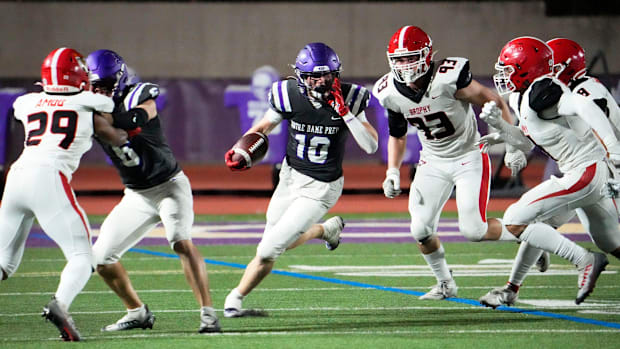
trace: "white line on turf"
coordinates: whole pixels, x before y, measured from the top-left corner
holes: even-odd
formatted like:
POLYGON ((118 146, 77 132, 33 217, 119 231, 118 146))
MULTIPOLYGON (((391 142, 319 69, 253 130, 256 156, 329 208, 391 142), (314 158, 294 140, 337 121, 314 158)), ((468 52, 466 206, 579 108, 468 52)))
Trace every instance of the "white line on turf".
MULTIPOLYGON (((108 335, 82 337, 86 340, 101 339, 125 339, 148 338, 169 338, 173 337, 178 338, 192 337, 215 336, 247 337, 256 336, 288 336, 292 335, 297 336, 356 335, 369 335, 373 336, 378 335, 383 336, 400 335, 441 334, 439 335, 452 334, 519 334, 542 333, 546 334, 561 333, 616 333, 619 331, 612 329, 589 329, 585 330, 571 329, 525 329, 521 330, 511 329, 485 330, 427 330, 416 328, 411 330, 377 331, 369 331, 365 330, 355 331, 260 331, 228 332, 208 334, 188 333, 171 332, 157 333, 117 335, 112 336, 108 335)), ((23 341, 23 338, 10 338, 3 340, 4 342, 17 341, 23 341)), ((46 339, 50 341, 58 341, 58 338, 51 338, 46 339)))
MULTIPOLYGON (((335 287, 317 288, 313 287, 305 288, 258 288, 252 291, 255 293, 288 292, 311 292, 322 291, 327 292, 331 291, 335 292, 345 290, 348 292, 357 291, 375 291, 374 287, 335 287)), ((0 297, 4 296, 8 297, 21 296, 52 296, 56 291, 43 291, 41 292, 10 292, 0 293, 0 297)), ((148 289, 146 290, 137 290, 138 293, 192 293, 191 289, 148 289)), ((527 286, 527 289, 576 289, 572 286, 527 286)), ((459 286, 459 289, 464 290, 468 289, 475 290, 488 290, 494 287, 493 286, 459 286)), ((414 287, 404 286, 399 286, 398 289, 411 290, 428 290, 428 285, 414 287)), ((83 291, 79 294, 113 294, 112 290, 101 290, 99 291, 83 291)), ((600 285, 595 289, 620 289, 620 286, 610 285, 600 285)), ((231 289, 219 288, 209 290, 213 293, 228 292, 231 289)), ((609 304, 616 304, 614 301, 609 304)), ((599 303, 604 302, 600 299, 599 303)))

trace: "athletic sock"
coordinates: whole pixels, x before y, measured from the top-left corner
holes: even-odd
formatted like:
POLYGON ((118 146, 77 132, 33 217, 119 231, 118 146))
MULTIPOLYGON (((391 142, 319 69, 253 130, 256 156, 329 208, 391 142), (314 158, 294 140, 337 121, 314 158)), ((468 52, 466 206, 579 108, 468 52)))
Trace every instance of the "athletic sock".
POLYGON ((65 305, 68 309, 74 299, 84 287, 88 281, 91 275, 91 262, 92 258, 88 253, 71 256, 61 274, 60 281, 55 296, 58 301, 65 305))
POLYGON ((543 251, 530 245, 528 242, 524 241, 520 244, 518 252, 513 263, 513 264, 509 281, 513 284, 518 285, 522 285, 525 278, 530 269, 542 255, 543 251))
POLYGON ((422 254, 427 263, 431 268, 438 282, 445 281, 453 279, 445 258, 445 251, 442 245, 440 243, 440 247, 435 251, 429 254, 422 254))
POLYGON ((587 250, 571 241, 554 229, 548 225, 543 223, 536 223, 528 226, 520 236, 521 240, 528 242, 532 246, 557 255, 569 261, 575 265, 582 265, 586 260, 589 255, 587 250))

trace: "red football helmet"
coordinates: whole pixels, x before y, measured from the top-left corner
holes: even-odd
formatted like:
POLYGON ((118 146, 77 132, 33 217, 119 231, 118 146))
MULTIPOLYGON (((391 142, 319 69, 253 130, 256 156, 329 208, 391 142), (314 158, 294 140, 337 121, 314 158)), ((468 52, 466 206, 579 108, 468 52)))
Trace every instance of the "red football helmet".
POLYGON ((508 42, 501 51, 497 62, 494 68, 498 71, 493 77, 494 83, 499 94, 502 95, 515 91, 520 92, 524 92, 536 78, 553 72, 553 51, 547 44, 538 38, 530 37, 519 37, 508 42))
POLYGON ((586 70, 585 57, 585 53, 582 47, 574 41, 564 38, 556 38, 551 40, 547 41, 547 45, 549 45, 553 51, 554 59, 554 73, 556 77, 566 84, 567 84, 572 80, 576 79, 584 75, 586 70))
POLYGON ((396 80, 402 83, 409 83, 413 82, 426 73, 430 67, 432 56, 432 39, 423 30, 415 26, 404 26, 395 32, 389 41, 387 53, 388 61, 396 80), (409 57, 408 62, 396 62, 396 58, 402 57, 409 57))
POLYGON ((64 47, 53 50, 44 60, 41 67, 41 72, 42 84, 44 91, 57 93, 78 92, 89 88, 88 70, 84 58, 80 53, 73 49, 64 47))

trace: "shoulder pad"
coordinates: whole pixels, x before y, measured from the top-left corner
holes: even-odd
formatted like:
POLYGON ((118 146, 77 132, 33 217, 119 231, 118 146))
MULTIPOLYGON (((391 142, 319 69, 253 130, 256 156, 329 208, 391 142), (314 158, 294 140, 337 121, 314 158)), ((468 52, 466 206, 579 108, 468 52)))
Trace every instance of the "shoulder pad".
POLYGON ((561 86, 560 86, 550 78, 545 78, 534 82, 529 89, 528 99, 530 108, 539 113, 544 110, 558 103, 563 93, 561 86))
POLYGON ((354 115, 358 115, 361 111, 365 110, 368 105, 370 97, 369 91, 364 87, 356 84, 344 83, 342 86, 342 91, 345 98, 345 102, 349 107, 351 111, 354 115))
POLYGON ((388 73, 376 81, 373 87, 372 93, 374 96, 384 108, 387 108, 386 104, 389 96, 393 90, 393 77, 391 73, 388 73))
POLYGON ((273 83, 269 93, 269 101, 272 108, 278 112, 283 113, 288 113, 292 112, 291 96, 289 95, 290 89, 290 85, 297 83, 292 80, 284 80, 273 83))
MULTIPOLYGON (((449 57, 437 62, 437 70, 435 74, 434 81, 440 82, 444 84, 454 85, 456 87, 460 77, 463 70, 466 70, 466 75, 469 70, 469 60, 465 58, 459 57, 449 57)), ((465 85, 460 88, 467 86, 465 85)))
POLYGON ((130 87, 129 93, 125 97, 123 102, 126 110, 129 110, 142 103, 149 99, 156 99, 159 95, 159 89, 158 85, 153 84, 149 83, 139 83, 130 87))

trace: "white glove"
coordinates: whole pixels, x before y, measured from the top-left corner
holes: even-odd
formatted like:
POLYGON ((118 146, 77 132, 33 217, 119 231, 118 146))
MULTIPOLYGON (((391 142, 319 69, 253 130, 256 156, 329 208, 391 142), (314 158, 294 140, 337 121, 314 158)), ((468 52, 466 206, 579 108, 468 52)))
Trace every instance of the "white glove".
POLYGON ((615 143, 608 147, 607 149, 609 154, 609 158, 612 164, 617 167, 620 166, 620 142, 615 142, 615 143))
POLYGON ((393 198, 401 194, 400 183, 400 170, 397 168, 388 168, 386 172, 386 177, 382 185, 383 187, 384 195, 388 198, 393 198))
POLYGON ((620 194, 620 181, 616 179, 613 179, 609 178, 605 186, 601 189, 601 195, 602 195, 608 198, 618 198, 620 194))
POLYGON ((487 153, 490 147, 496 144, 499 144, 504 142, 499 133, 495 132, 484 136, 479 139, 476 143, 477 146, 482 146, 480 150, 483 153, 487 153))
POLYGON ((527 157, 522 151, 515 148, 511 149, 507 147, 507 151, 504 157, 504 162, 507 167, 511 170, 512 177, 516 177, 521 170, 526 167, 527 163, 527 157))
POLYGON ((502 112, 500 108, 496 105, 495 101, 490 101, 485 103, 480 114, 479 113, 479 118, 481 119, 489 125, 498 128, 504 121, 502 118, 502 112))

